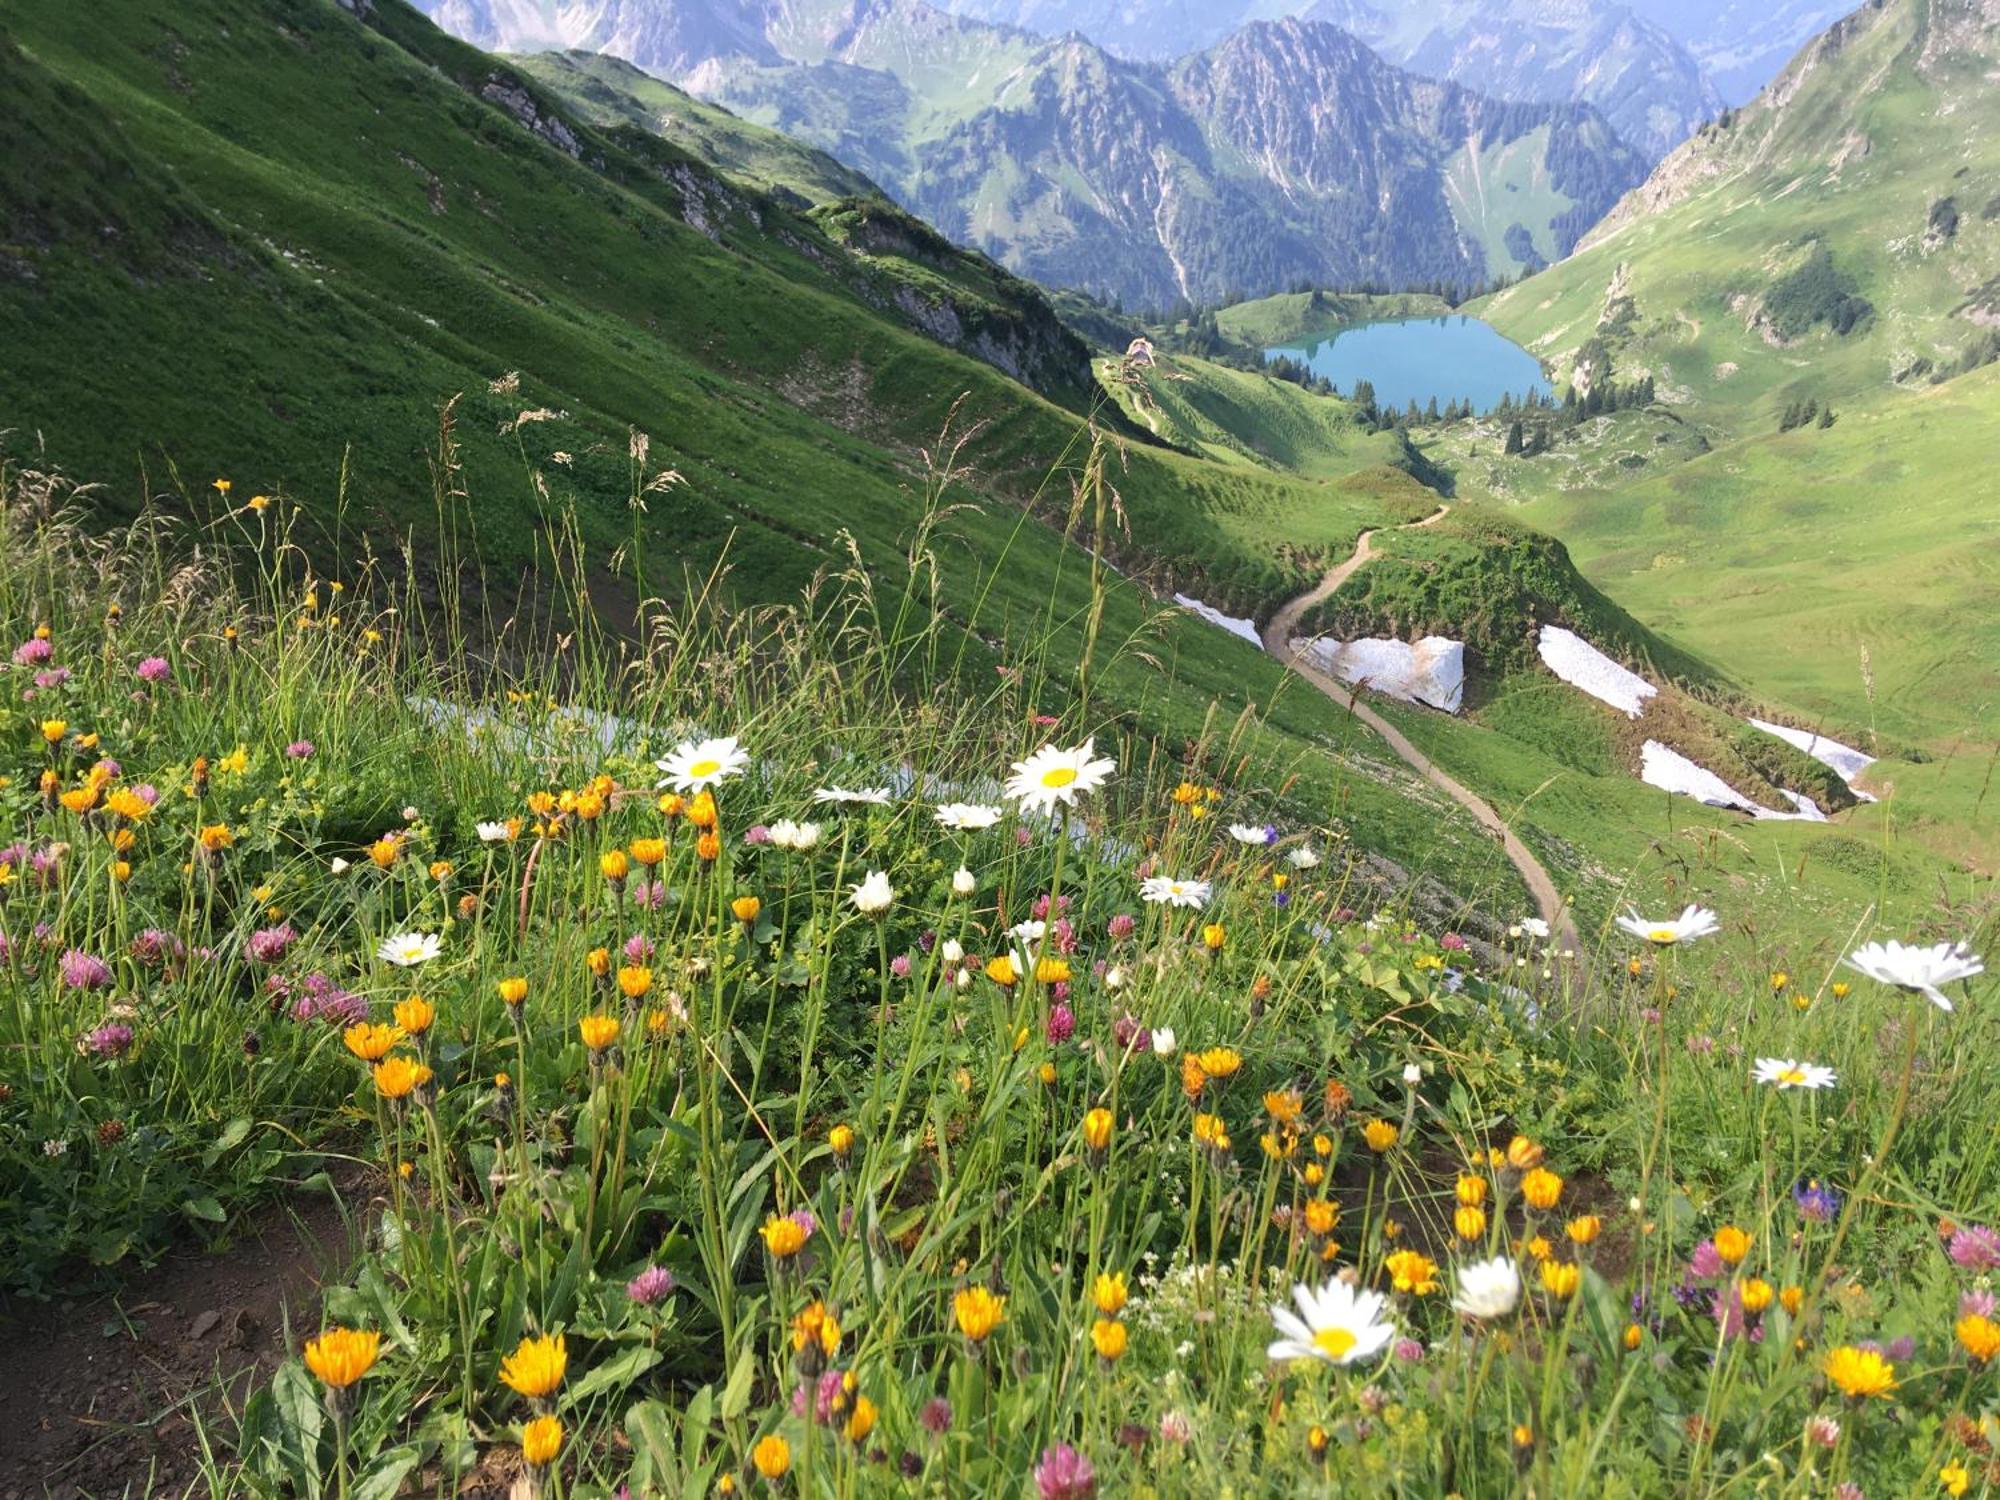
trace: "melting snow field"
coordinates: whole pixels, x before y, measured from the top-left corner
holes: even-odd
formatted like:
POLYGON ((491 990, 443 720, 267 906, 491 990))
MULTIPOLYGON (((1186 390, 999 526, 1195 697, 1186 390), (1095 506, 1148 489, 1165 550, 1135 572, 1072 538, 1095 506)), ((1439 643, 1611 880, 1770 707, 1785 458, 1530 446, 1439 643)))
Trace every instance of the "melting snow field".
POLYGON ((1652 684, 1610 659, 1573 632, 1555 626, 1544 626, 1539 634, 1538 649, 1542 661, 1557 677, 1635 719, 1641 715, 1645 701, 1658 691, 1652 684))
POLYGON ((1676 751, 1656 741, 1646 740, 1642 747, 1641 778, 1646 784, 1691 797, 1707 805, 1730 808, 1754 813, 1760 810, 1756 804, 1730 786, 1718 776, 1676 751))
MULTIPOLYGON (((1748 722, 1758 729, 1786 741, 1816 760, 1832 769, 1851 787, 1855 779, 1876 758, 1812 732, 1751 718, 1748 722)), ((1856 797, 1869 801, 1875 800, 1871 794, 1856 789, 1856 797)))
POLYGON ((1206 621, 1225 630, 1261 648, 1261 638, 1255 624, 1249 619, 1229 616, 1212 606, 1190 596, 1174 594, 1174 602, 1206 621))
POLYGON ((1415 643, 1368 637, 1345 643, 1325 639, 1293 643, 1295 650, 1304 645, 1316 667, 1347 682, 1362 685, 1399 700, 1418 703, 1452 713, 1458 712, 1462 704, 1464 682, 1464 647, 1460 642, 1438 637, 1426 637, 1415 643))
POLYGON ((1646 740, 1642 747, 1641 778, 1645 783, 1673 793, 1683 794, 1707 805, 1747 812, 1761 820, 1789 820, 1824 821, 1824 814, 1810 798, 1781 788, 1794 810, 1780 811, 1763 807, 1696 762, 1657 741, 1646 740))

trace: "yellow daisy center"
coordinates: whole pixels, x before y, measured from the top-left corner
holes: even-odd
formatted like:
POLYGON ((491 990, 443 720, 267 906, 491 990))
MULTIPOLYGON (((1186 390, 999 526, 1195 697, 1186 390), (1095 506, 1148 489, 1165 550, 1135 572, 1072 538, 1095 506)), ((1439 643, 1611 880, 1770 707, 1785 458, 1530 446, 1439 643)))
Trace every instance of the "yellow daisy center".
POLYGON ((1059 788, 1067 786, 1077 780, 1078 772, 1073 766, 1057 766, 1045 771, 1041 778, 1042 785, 1049 788, 1059 788))
POLYGON ((1796 1067, 1782 1069, 1777 1076, 1777 1081, 1782 1084, 1789 1085, 1803 1085, 1806 1081, 1806 1075, 1803 1070, 1796 1067))
POLYGON ((1354 1334, 1346 1328, 1333 1327, 1316 1331, 1313 1340, 1316 1347, 1331 1359, 1338 1360, 1351 1350, 1357 1342, 1354 1334))
POLYGON ((721 768, 721 764, 719 760, 711 758, 696 762, 689 766, 687 773, 690 778, 703 778, 715 775, 721 768))
POLYGON ((1658 926, 1651 929, 1648 935, 1649 940, 1657 944, 1671 944, 1677 941, 1678 935, 1677 929, 1664 926, 1658 926))

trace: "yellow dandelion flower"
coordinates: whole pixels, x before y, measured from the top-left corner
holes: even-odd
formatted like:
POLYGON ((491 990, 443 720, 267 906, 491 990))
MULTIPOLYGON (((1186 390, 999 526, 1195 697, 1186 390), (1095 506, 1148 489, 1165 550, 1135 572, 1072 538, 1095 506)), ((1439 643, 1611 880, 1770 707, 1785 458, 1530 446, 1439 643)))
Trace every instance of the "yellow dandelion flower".
POLYGON ((519 1433, 523 1458, 531 1469, 545 1468, 556 1460, 564 1438, 564 1429, 559 1419, 553 1415, 544 1415, 535 1418, 523 1425, 519 1433))
POLYGON ((523 1338, 512 1355, 501 1361, 500 1376, 502 1382, 521 1395, 532 1400, 545 1399, 561 1386, 567 1366, 566 1340, 562 1334, 523 1338))
POLYGON ((974 1285, 958 1291, 953 1298, 953 1314, 959 1330, 974 1344, 983 1344, 1004 1321, 1006 1298, 996 1295, 983 1285, 974 1285))
POLYGON ((1124 1323, 1110 1318, 1098 1318, 1092 1323, 1091 1340, 1099 1358, 1108 1363, 1114 1363, 1125 1354, 1128 1342, 1128 1333, 1124 1323))
POLYGON ((388 1054, 402 1038, 397 1026, 381 1023, 357 1023, 346 1028, 342 1034, 345 1046, 356 1058, 369 1063, 378 1062, 388 1054))
POLYGON ((304 1350, 304 1361, 313 1375, 330 1388, 343 1391, 363 1378, 378 1360, 380 1333, 334 1326, 306 1344, 304 1350))
POLYGON ((1835 1348, 1826 1355, 1822 1367, 1823 1374, 1847 1398, 1858 1401, 1874 1398, 1887 1398, 1897 1387, 1894 1365, 1878 1352, 1849 1345, 1835 1348))

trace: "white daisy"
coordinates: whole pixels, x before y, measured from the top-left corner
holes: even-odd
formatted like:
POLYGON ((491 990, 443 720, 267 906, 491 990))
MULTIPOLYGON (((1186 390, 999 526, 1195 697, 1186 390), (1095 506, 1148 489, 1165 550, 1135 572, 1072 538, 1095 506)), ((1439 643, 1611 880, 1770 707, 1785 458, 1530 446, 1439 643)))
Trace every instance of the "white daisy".
POLYGON ((1795 1060, 1761 1057, 1756 1060, 1752 1081, 1773 1085, 1782 1090, 1795 1088, 1822 1089, 1833 1087, 1838 1080, 1834 1069, 1795 1060))
POLYGON ((1536 939, 1548 939, 1552 932, 1549 923, 1538 917, 1524 918, 1516 925, 1520 933, 1536 939))
POLYGON ((1044 921, 1029 919, 1017 924, 1009 929, 1007 935, 1027 947, 1032 947, 1040 942, 1047 932, 1047 925, 1044 921))
POLYGON ((749 756, 739 745, 735 736, 683 742, 668 755, 655 763, 665 776, 660 785, 681 792, 692 792, 715 784, 739 774, 749 766, 749 756))
POLYGON ((441 950, 441 941, 437 935, 417 932, 410 932, 386 937, 378 947, 377 954, 380 959, 398 967, 411 967, 437 958, 441 950))
POLYGON ((1342 1366, 1365 1362, 1379 1355, 1395 1335, 1394 1325, 1382 1319, 1386 1298, 1378 1291, 1359 1291, 1336 1278, 1317 1290, 1301 1283, 1292 1290, 1298 1314, 1281 1305, 1270 1310, 1280 1336, 1267 1347, 1271 1360, 1323 1359, 1342 1366))
POLYGON ((768 841, 772 847, 802 852, 811 849, 818 841, 820 830, 818 825, 810 823, 800 823, 787 819, 781 819, 767 828, 768 841))
POLYGON ((1005 795, 1020 804, 1024 812, 1052 810, 1057 803, 1073 806, 1077 797, 1095 791, 1116 772, 1115 759, 1094 757, 1094 740, 1087 740, 1081 745, 1067 750, 1045 745, 1024 761, 1014 763, 1004 789, 1005 795))
POLYGON ((1659 946, 1670 946, 1714 934, 1720 930, 1716 915, 1712 910, 1689 904, 1677 919, 1663 920, 1643 918, 1633 911, 1617 919, 1618 926, 1632 935, 1659 946))
POLYGON ((961 898, 969 897, 975 893, 977 888, 977 878, 970 869, 962 865, 955 872, 952 878, 952 892, 961 898))
POLYGON ((1198 909, 1205 905, 1211 895, 1211 883, 1206 881, 1153 875, 1140 883, 1141 900, 1151 904, 1162 904, 1177 908, 1198 909))
POLYGON ((1301 846, 1290 851, 1286 857, 1287 862, 1293 869, 1306 870, 1317 867, 1321 862, 1321 857, 1308 846, 1301 846))
POLYGON ((1004 809, 994 805, 964 803, 944 803, 935 808, 936 821, 944 827, 961 831, 978 831, 993 827, 1004 815, 1004 809))
POLYGON ((1228 828, 1229 836, 1234 840, 1245 845, 1265 846, 1276 842, 1276 829, 1267 825, 1248 825, 1231 823, 1228 828))
POLYGON ((1151 1030, 1149 1040, 1151 1049, 1157 1057, 1168 1058, 1174 1056, 1178 1050, 1176 1034, 1171 1027, 1151 1030))
POLYGON ((1955 1008, 1939 987, 1947 983, 1968 980, 1984 972, 1983 961, 1962 944, 1939 943, 1923 949, 1892 940, 1887 943, 1869 943, 1844 960, 1848 966, 1880 982, 1910 993, 1922 993, 1947 1013, 1955 1008))
POLYGON ((883 806, 890 802, 890 793, 887 788, 872 788, 852 790, 838 786, 816 788, 811 799, 818 804, 859 804, 883 806))
POLYGON ((886 912, 894 901, 896 895, 885 872, 872 870, 861 882, 850 890, 850 899, 855 908, 864 915, 875 916, 886 912))
POLYGON ((1507 1256, 1498 1256, 1488 1260, 1460 1265, 1456 1271, 1457 1289, 1452 1299, 1453 1308, 1465 1316, 1481 1319, 1496 1319, 1510 1314, 1519 1303, 1522 1289, 1521 1279, 1515 1262, 1507 1256))
POLYGON ((515 829, 504 821, 481 821, 475 826, 479 840, 484 843, 510 842, 515 836, 515 829))

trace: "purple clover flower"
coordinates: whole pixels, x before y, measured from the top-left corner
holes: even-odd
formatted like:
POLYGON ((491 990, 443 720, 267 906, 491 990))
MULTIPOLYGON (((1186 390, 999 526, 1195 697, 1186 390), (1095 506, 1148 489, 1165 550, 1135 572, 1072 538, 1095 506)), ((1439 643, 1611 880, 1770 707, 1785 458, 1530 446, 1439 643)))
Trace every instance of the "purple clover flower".
POLYGON ((255 962, 268 965, 279 963, 298 936, 288 922, 276 926, 257 930, 246 941, 245 950, 249 958, 255 962))
POLYGON ((1096 1493, 1096 1477, 1094 1468, 1089 1460, 1067 1443, 1060 1443, 1044 1451, 1033 1472, 1038 1493, 1042 1500, 1093 1500, 1096 1493))
POLYGON ((185 946, 175 934, 156 928, 147 928, 135 936, 130 947, 131 956, 143 967, 153 967, 182 955, 185 946))
POLYGON ((64 987, 75 990, 95 990, 111 985, 114 973, 104 960, 77 948, 71 948, 64 951, 59 960, 59 970, 64 987))
POLYGON ((629 1299, 638 1305, 651 1307, 676 1291, 677 1282, 671 1270, 662 1266, 651 1265, 627 1283, 626 1292, 629 1299))
POLYGON ((150 656, 140 661, 135 669, 137 677, 150 684, 158 684, 166 681, 171 676, 171 666, 166 658, 159 656, 150 656))
POLYGON ((86 1034, 85 1043, 91 1054, 101 1059, 114 1060, 122 1057, 130 1050, 135 1034, 130 1026, 115 1022, 102 1025, 86 1034))
POLYGON ((1986 1226, 1966 1226, 1955 1230, 1948 1243, 1947 1252, 1954 1263, 1967 1270, 1982 1271, 2000 1268, 2000 1232, 1986 1226))

